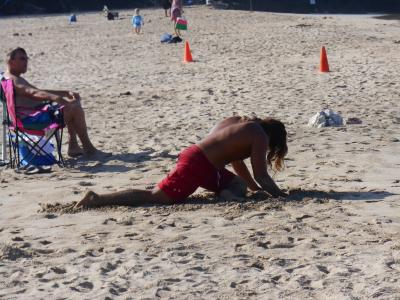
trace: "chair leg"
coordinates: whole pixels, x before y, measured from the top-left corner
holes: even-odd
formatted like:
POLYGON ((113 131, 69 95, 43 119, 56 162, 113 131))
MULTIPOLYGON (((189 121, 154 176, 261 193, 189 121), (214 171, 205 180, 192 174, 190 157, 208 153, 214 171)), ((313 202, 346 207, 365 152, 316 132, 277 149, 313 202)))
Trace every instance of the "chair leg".
POLYGON ((14 168, 15 164, 15 152, 11 134, 11 132, 9 132, 9 153, 10 167, 13 168, 14 168))
POLYGON ((14 156, 15 158, 14 151, 14 147, 11 133, 12 132, 8 131, 8 141, 9 153, 9 157, 10 167, 13 168, 14 168, 14 156))
POLYGON ((59 129, 61 130, 57 130, 56 134, 55 134, 57 150, 58 160, 58 162, 57 162, 60 167, 64 167, 65 165, 61 150, 62 146, 62 141, 63 129, 59 129))
POLYGON ((16 141, 15 142, 16 146, 14 150, 14 152, 16 159, 15 163, 16 165, 15 167, 18 172, 21 164, 19 149, 19 136, 18 131, 17 129, 15 133, 15 137, 16 141))

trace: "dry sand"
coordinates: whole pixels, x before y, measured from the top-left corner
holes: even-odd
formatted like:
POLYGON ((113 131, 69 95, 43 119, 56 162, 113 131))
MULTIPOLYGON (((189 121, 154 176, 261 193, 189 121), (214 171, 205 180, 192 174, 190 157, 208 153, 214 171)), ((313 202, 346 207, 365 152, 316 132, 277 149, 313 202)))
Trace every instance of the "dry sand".
POLYGON ((114 156, 101 160, 69 159, 67 168, 40 175, 29 176, 1 169, 0 185, 0 299, 261 299, 400 299, 400 133, 399 98, 400 56, 399 21, 379 19, 368 16, 322 16, 215 10, 204 7, 185 8, 190 28, 184 35, 190 42, 195 63, 183 64, 183 44, 160 44, 161 33, 171 31, 171 25, 161 9, 142 10, 145 22, 142 35, 136 37, 130 25, 131 11, 121 11, 121 20, 107 21, 99 14, 78 14, 78 23, 68 26, 67 15, 0 19, 0 54, 17 45, 26 48, 31 59, 26 79, 40 87, 78 90, 82 97, 93 141, 103 151, 112 152, 114 156), (180 149, 200 140, 219 119, 235 114, 248 115, 253 114, 278 117, 286 123, 289 134, 289 151, 286 170, 274 176, 280 186, 294 193, 284 202, 252 194, 246 203, 222 203, 212 195, 200 191, 184 205, 165 207, 117 208, 70 213, 71 203, 80 199, 88 189, 101 192, 150 187, 160 180, 173 165, 180 149), (355 117, 362 119, 362 124, 335 128, 315 129, 306 127, 308 118, 328 106, 346 118, 355 117), (321 45, 326 45, 332 73, 324 74, 317 73, 321 45))

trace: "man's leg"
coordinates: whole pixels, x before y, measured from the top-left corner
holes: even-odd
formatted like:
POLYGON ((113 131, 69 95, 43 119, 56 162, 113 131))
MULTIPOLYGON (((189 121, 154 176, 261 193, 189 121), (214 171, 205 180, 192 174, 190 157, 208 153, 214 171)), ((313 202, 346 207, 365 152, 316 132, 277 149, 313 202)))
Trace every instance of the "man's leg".
POLYGON ((65 122, 68 128, 69 136, 69 144, 68 155, 72 156, 82 154, 82 149, 78 146, 77 135, 82 143, 84 154, 94 154, 97 150, 92 144, 88 135, 85 117, 83 109, 79 103, 73 103, 63 108, 64 118, 65 122))
POLYGON ((164 205, 173 204, 173 200, 165 193, 161 189, 156 188, 152 191, 134 189, 118 192, 107 194, 100 195, 90 191, 85 195, 85 197, 76 204, 75 208, 88 208, 117 205, 118 206, 139 206, 147 204, 164 205))

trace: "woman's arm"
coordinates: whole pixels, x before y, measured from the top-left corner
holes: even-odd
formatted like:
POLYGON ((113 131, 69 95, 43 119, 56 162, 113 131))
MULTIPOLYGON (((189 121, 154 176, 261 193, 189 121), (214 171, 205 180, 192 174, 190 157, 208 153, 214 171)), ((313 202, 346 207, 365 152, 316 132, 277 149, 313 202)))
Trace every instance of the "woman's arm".
POLYGON ((246 181, 246 183, 250 190, 254 191, 261 190, 261 188, 260 188, 252 177, 245 163, 241 160, 237 161, 235 161, 231 163, 232 166, 236 174, 246 181))

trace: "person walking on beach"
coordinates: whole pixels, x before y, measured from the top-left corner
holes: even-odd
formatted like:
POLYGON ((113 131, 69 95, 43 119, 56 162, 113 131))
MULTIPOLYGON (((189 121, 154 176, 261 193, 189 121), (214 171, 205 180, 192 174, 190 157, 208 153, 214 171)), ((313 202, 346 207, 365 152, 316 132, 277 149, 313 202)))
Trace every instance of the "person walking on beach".
POLYGON ((172 0, 171 7, 171 19, 173 22, 174 30, 176 35, 180 37, 180 33, 179 29, 176 28, 177 19, 181 17, 182 17, 183 11, 182 4, 182 0, 172 0))
POLYGON ((137 7, 135 10, 135 15, 133 16, 131 21, 134 28, 136 34, 140 34, 141 28, 143 24, 144 26, 144 21, 142 16, 140 15, 140 11, 137 7))
POLYGON ((161 3, 163 8, 165 12, 165 17, 170 17, 171 15, 171 0, 162 0, 161 3))
POLYGON ((286 195, 276 184, 267 172, 267 165, 278 171, 283 168, 283 160, 287 152, 286 132, 284 124, 277 120, 271 118, 261 119, 235 116, 225 119, 216 125, 208 136, 197 144, 191 146, 180 153, 176 167, 158 185, 153 191, 133 189, 109 194, 99 195, 90 190, 84 198, 76 204, 76 208, 83 207, 98 207, 112 205, 137 206, 145 204, 173 204, 182 202, 199 187, 203 188, 216 193, 226 200, 230 200, 246 196, 247 187, 254 191, 263 190, 275 197, 286 195), (254 180, 243 160, 250 157, 254 180), (224 168, 229 162, 237 175, 224 168))
POLYGON ((79 94, 75 92, 60 90, 46 90, 40 89, 32 85, 20 75, 26 73, 29 59, 25 50, 19 47, 9 52, 6 57, 7 67, 4 77, 7 79, 12 79, 15 90, 15 97, 16 107, 22 107, 26 110, 29 109, 36 110, 40 107, 46 105, 50 102, 55 103, 55 108, 62 110, 64 120, 67 126, 69 134, 69 140, 68 155, 72 157, 83 154, 92 155, 98 152, 92 143, 88 135, 84 111, 81 105, 81 99, 79 94), (77 136, 80 139, 83 149, 79 146, 77 136))

